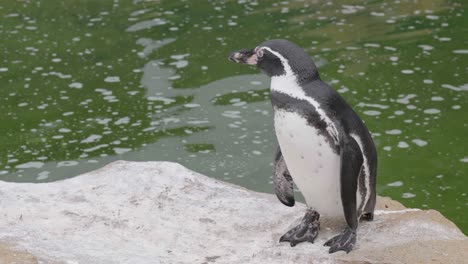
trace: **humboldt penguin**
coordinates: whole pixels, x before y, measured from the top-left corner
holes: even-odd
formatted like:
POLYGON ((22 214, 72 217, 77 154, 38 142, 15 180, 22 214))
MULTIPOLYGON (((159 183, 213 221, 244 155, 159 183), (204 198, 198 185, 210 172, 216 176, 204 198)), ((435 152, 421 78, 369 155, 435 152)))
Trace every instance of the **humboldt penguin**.
POLYGON ((275 132, 279 146, 275 157, 274 172, 275 193, 280 201, 287 206, 293 206, 295 202, 293 187, 294 182, 307 203, 307 210, 300 224, 287 232, 280 238, 280 242, 289 242, 291 246, 307 241, 313 243, 318 234, 321 217, 342 219, 344 227, 342 232, 328 240, 324 245, 329 247, 330 254, 339 251, 350 252, 356 243, 358 223, 360 219, 373 220, 376 199, 377 152, 370 133, 361 119, 346 101, 339 94, 320 78, 318 70, 313 61, 303 49, 288 40, 275 39, 266 41, 252 49, 243 49, 231 53, 228 59, 237 63, 255 65, 271 78, 271 102, 273 107, 275 132))

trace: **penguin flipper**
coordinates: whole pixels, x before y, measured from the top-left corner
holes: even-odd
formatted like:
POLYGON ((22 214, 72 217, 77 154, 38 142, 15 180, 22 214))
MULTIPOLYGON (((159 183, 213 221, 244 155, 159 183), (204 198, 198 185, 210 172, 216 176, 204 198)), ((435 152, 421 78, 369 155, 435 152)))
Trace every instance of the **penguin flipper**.
POLYGON ((341 198, 345 217, 349 228, 356 231, 358 224, 357 204, 356 197, 358 179, 364 159, 363 158, 363 154, 357 142, 353 137, 350 137, 342 144, 340 177, 341 181, 341 198))
POLYGON ((327 241, 324 245, 330 247, 329 252, 332 253, 339 251, 344 251, 348 253, 352 250, 356 242, 356 232, 358 225, 358 217, 356 196, 359 173, 363 164, 363 154, 358 144, 354 138, 350 137, 341 144, 341 170, 340 174, 341 184, 341 198, 345 217, 347 224, 347 226, 344 231, 340 234, 327 241))
POLYGON ((293 185, 293 181, 287 167, 280 148, 278 147, 275 157, 274 168, 274 177, 273 177, 275 192, 277 197, 284 205, 292 207, 295 203, 293 185))

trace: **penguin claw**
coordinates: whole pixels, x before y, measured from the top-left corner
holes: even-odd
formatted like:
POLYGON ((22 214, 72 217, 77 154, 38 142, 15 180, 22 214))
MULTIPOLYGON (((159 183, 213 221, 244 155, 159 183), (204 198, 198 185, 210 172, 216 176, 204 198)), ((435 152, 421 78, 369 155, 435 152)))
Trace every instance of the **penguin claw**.
POLYGON ((324 245, 324 246, 328 246, 330 247, 329 252, 330 254, 339 251, 344 251, 348 253, 352 250, 356 242, 356 235, 355 231, 354 231, 349 228, 346 228, 341 234, 334 237, 327 241, 324 245))
POLYGON ((289 242, 291 247, 293 247, 300 243, 305 242, 309 242, 313 243, 318 234, 319 226, 320 228, 319 217, 320 215, 315 211, 309 209, 299 225, 291 229, 287 232, 280 238, 279 242, 289 242))

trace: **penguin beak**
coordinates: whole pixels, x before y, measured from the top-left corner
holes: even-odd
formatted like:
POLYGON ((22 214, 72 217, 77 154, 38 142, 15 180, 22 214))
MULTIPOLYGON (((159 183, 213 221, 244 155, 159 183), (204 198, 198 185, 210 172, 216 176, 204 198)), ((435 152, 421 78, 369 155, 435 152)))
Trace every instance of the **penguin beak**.
POLYGON ((257 56, 254 50, 255 49, 243 49, 241 50, 232 52, 229 57, 228 59, 236 63, 243 64, 256 65, 257 63, 257 56))

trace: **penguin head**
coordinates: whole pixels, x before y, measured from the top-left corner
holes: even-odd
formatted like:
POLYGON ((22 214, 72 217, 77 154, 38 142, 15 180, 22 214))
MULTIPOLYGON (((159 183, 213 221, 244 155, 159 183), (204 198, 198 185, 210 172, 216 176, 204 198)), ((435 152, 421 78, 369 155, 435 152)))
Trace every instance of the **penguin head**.
POLYGON ((295 44, 287 40, 282 39, 266 40, 254 49, 243 49, 232 52, 228 59, 231 61, 242 64, 256 65, 260 69, 267 75, 271 77, 288 75, 295 76, 299 83, 314 80, 320 78, 316 67, 314 63, 307 53, 301 48, 295 44))

